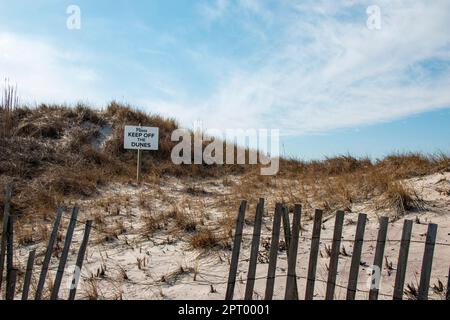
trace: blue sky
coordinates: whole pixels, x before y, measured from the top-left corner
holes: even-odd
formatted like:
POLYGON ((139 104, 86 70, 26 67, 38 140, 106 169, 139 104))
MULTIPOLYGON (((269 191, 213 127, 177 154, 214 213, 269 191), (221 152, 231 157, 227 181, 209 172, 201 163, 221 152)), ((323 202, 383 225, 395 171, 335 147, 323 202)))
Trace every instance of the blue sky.
POLYGON ((29 103, 47 102, 68 103, 83 101, 99 107, 114 99, 129 103, 145 110, 177 118, 183 126, 192 127, 193 122, 201 120, 206 128, 265 128, 280 129, 284 154, 308 159, 344 153, 377 157, 396 151, 450 152, 450 15, 450 0, 376 1, 215 0, 83 1, 32 0, 0 1, 0 77, 10 79, 18 84, 22 100, 29 103), (81 11, 81 30, 67 30, 68 5, 78 5, 81 11), (381 30, 371 30, 366 23, 369 17, 366 11, 371 4, 380 8, 381 30))

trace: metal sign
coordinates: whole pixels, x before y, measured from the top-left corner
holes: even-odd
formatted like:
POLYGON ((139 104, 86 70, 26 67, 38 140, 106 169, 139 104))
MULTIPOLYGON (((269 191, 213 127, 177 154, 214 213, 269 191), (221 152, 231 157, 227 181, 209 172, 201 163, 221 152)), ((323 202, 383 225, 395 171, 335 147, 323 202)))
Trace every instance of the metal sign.
POLYGON ((158 150, 159 144, 158 145, 159 137, 159 128, 153 127, 131 126, 125 126, 124 135, 124 149, 143 150, 158 150))

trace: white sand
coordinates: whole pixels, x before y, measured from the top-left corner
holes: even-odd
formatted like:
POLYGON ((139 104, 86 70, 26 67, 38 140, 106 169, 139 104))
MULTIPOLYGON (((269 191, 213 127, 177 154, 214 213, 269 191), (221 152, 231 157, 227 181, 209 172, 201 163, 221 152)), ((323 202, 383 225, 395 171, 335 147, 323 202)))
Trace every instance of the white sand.
MULTIPOLYGON (((186 195, 185 186, 174 178, 162 179, 159 189, 150 184, 139 187, 130 185, 124 186, 117 184, 102 188, 98 199, 76 202, 82 207, 79 220, 83 221, 93 213, 103 211, 108 225, 114 226, 116 220, 122 220, 127 231, 112 242, 101 241, 105 236, 95 228, 92 233, 82 273, 77 299, 84 299, 93 294, 91 288, 96 287, 98 299, 224 299, 231 251, 219 249, 206 251, 190 249, 188 240, 191 235, 181 232, 175 233, 171 224, 149 237, 142 229, 142 215, 151 213, 168 212, 175 204, 200 211, 206 226, 215 227, 225 211, 237 215, 239 203, 227 203, 228 188, 219 181, 208 179, 196 185, 209 193, 204 195, 186 195), (106 265, 105 275, 97 277, 97 271, 106 265), (121 202, 119 216, 115 209, 115 202, 121 202), (107 209, 100 207, 102 202, 111 204, 107 209), (139 270, 138 259, 146 262, 139 270), (221 207, 222 201, 227 206, 221 207), (124 279, 124 272, 129 279, 124 279), (141 204, 143 198, 145 209, 141 204)), ((426 212, 412 213, 404 218, 414 219, 419 215, 421 224, 414 223, 412 239, 421 243, 411 243, 406 283, 418 286, 427 224, 431 222, 439 225, 437 241, 446 245, 437 245, 435 250, 431 286, 441 280, 446 286, 450 261, 450 173, 433 175, 408 181, 428 203, 426 212)), ((399 245, 403 223, 402 219, 389 224, 388 237, 385 253, 388 262, 394 264, 392 272, 383 267, 380 299, 390 299, 393 289, 399 245)), ((361 261, 372 265, 378 228, 377 216, 384 212, 376 212, 366 204, 358 204, 352 208, 354 212, 363 212, 368 214, 365 239, 372 240, 364 243, 361 261)), ((297 268, 299 295, 303 299, 308 263, 312 221, 303 220, 304 229, 300 239, 297 268)), ((235 299, 243 299, 250 250, 252 227, 246 223, 235 291, 235 299)), ((348 280, 351 257, 340 256, 336 293, 336 299, 344 299, 346 294, 345 288, 348 280)), ((286 279, 286 252, 279 252, 274 299, 283 299, 286 279)), ((356 227, 357 213, 350 213, 345 215, 344 238, 343 246, 348 253, 352 253, 352 241, 356 227)), ((257 267, 257 277, 262 279, 256 281, 254 299, 263 299, 268 263, 259 263, 257 267)), ((266 241, 271 235, 271 214, 275 206, 268 194, 261 241, 266 241)), ((316 279, 326 281, 328 258, 323 247, 331 241, 322 240, 320 249, 323 257, 319 257, 316 279)), ((73 266, 83 233, 83 223, 78 223, 67 266, 73 266)), ((28 251, 35 247, 42 253, 46 244, 42 242, 33 246, 19 248, 16 255, 18 267, 24 270, 28 251)), ((368 268, 361 266, 358 282, 358 289, 367 291, 368 268)), ((322 239, 332 239, 334 218, 324 224, 322 239)), ((60 298, 67 298, 70 273, 68 267, 61 289, 60 298)), ((323 299, 326 285, 318 280, 316 284, 316 299, 323 299)), ((53 256, 49 278, 53 281, 58 259, 53 256)), ((32 284, 36 283, 42 259, 40 255, 32 284)), ((357 299, 367 299, 367 292, 358 292, 357 299)), ((430 298, 441 299, 439 295, 430 290, 430 298)), ((70 213, 66 213, 64 223, 66 227, 70 213)), ((261 255, 267 254, 266 250, 261 246, 261 255)), ((65 228, 60 232, 65 235, 65 228)))

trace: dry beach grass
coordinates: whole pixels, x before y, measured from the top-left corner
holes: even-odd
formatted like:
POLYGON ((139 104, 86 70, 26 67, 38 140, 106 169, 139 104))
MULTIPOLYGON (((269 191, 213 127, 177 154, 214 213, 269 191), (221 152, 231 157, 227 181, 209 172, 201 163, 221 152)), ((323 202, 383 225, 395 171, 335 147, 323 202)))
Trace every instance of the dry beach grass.
MULTIPOLYGON (((376 160, 345 155, 318 161, 303 161, 295 159, 280 159, 280 173, 276 176, 261 177, 258 166, 242 165, 211 166, 203 165, 174 165, 169 158, 174 142, 170 141, 171 132, 178 127, 175 120, 148 114, 112 101, 104 110, 95 110, 83 105, 73 107, 41 105, 35 108, 17 106, 0 109, 0 127, 7 133, 0 136, 0 187, 10 182, 13 187, 12 213, 16 218, 16 237, 18 248, 19 283, 23 280, 24 255, 31 248, 38 248, 37 266, 42 262, 43 249, 47 240, 57 205, 62 203, 69 207, 76 204, 81 207, 80 221, 92 218, 94 226, 83 275, 83 287, 78 298, 95 299, 151 298, 159 299, 189 296, 222 297, 223 287, 219 276, 227 271, 233 231, 240 200, 247 199, 246 233, 248 237, 252 226, 258 198, 264 196, 266 200, 262 244, 268 242, 275 202, 287 203, 291 213, 295 203, 302 204, 304 233, 309 234, 315 208, 323 209, 330 224, 333 213, 339 209, 346 210, 346 227, 353 228, 359 211, 369 212, 374 216, 389 215, 394 233, 404 217, 417 217, 418 229, 431 220, 446 221, 435 217, 429 212, 448 211, 450 159, 449 155, 395 154, 376 160), (160 152, 145 154, 143 161, 143 184, 134 184, 136 152, 123 150, 123 125, 140 124, 160 127, 160 152), (205 282, 207 288, 199 294, 195 290, 195 285, 205 282), (439 176, 432 189, 426 182, 439 176), (150 289, 143 289, 145 283, 150 289)), ((60 253, 64 240, 63 229, 59 232, 54 258, 60 253)), ((82 232, 80 224, 73 239, 78 242, 82 232)), ((343 259, 350 255, 351 247, 345 244, 343 259)), ((324 243, 321 250, 325 262, 328 243, 324 243)), ((371 229, 376 232, 376 218, 372 218, 371 229)), ((325 233, 333 230, 326 222, 323 227, 325 233)), ((410 295, 414 294, 414 284, 410 278, 410 295)), ((326 262, 318 272, 326 274, 326 262)), ((436 280, 436 293, 442 291, 436 280)), ((306 255, 308 249, 304 248, 300 255, 306 255)), ((250 243, 244 240, 244 250, 250 243)), ((0 208, 4 200, 0 194, 0 208)), ((395 255, 389 254, 390 262, 395 255)), ((67 218, 62 225, 67 226, 67 218)))

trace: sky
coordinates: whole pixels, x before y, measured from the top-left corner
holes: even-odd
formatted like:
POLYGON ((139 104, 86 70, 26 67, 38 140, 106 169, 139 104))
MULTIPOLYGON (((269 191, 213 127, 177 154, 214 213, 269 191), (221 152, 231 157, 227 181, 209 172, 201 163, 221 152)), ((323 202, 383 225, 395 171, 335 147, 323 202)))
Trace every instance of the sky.
POLYGON ((227 129, 241 128, 266 129, 280 129, 282 154, 305 159, 315 159, 349 153, 358 156, 380 157, 392 152, 450 152, 450 0, 333 1, 314 0, 136 0, 132 1, 86 0, 20 0, 12 1, 0 0, 0 77, 17 83, 21 101, 30 104, 83 102, 102 108, 111 100, 127 103, 146 111, 176 118, 183 127, 191 128, 195 122, 201 121, 206 128, 227 129), (80 28, 68 28, 76 15, 73 5, 80 10, 80 28))

